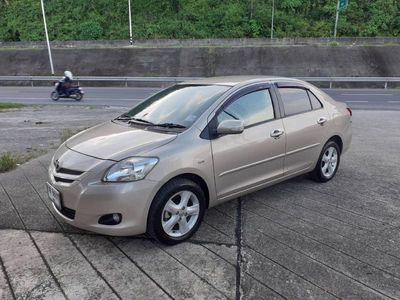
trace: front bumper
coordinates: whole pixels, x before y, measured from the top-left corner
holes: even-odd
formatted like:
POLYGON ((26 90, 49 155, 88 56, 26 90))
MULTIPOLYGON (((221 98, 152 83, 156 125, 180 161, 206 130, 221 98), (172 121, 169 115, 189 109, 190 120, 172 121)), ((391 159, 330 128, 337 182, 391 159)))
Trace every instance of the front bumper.
MULTIPOLYGON (((54 211, 67 223, 79 228, 106 235, 123 236, 142 234, 146 232, 147 220, 148 212, 152 201, 159 188, 159 182, 144 179, 136 182, 118 183, 106 183, 101 181, 104 172, 114 162, 101 160, 94 158, 85 156, 84 160, 93 160, 87 165, 92 165, 90 170, 74 177, 72 182, 65 182, 59 180, 60 173, 56 172, 53 159, 50 165, 48 175, 50 184, 60 192, 63 209, 59 210, 53 205, 54 211), (101 216, 119 212, 122 216, 122 221, 117 225, 108 225, 98 224, 101 216)), ((61 174, 61 177, 67 177, 71 181, 73 176, 61 174)), ((62 167, 62 158, 60 158, 59 162, 62 167)), ((71 155, 85 155, 74 153, 71 155)))

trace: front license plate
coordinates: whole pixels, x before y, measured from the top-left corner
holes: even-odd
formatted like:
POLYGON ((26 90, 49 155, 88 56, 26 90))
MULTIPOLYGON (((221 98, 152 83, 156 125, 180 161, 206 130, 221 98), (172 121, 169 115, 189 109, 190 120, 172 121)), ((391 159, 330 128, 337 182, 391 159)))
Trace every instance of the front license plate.
POLYGON ((51 184, 47 183, 47 189, 48 195, 51 201, 54 203, 57 208, 57 209, 61 210, 61 199, 60 192, 54 188, 51 184))

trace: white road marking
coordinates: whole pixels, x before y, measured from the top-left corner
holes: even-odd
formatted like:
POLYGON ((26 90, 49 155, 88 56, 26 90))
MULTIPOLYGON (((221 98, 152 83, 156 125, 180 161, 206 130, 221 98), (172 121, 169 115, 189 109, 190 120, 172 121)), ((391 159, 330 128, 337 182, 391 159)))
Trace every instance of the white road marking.
POLYGON ((397 103, 395 104, 399 103, 400 105, 400 100, 396 101, 387 101, 387 103, 397 103))
POLYGON ((376 96, 393 96, 393 94, 378 94, 370 93, 366 94, 348 93, 344 93, 340 95, 347 96, 373 96, 371 95, 376 96))
POLYGON ((11 96, 9 97, 0 97, 0 100, 6 100, 10 101, 15 100, 47 100, 43 98, 20 98, 11 96))
MULTIPOLYGON (((145 99, 146 98, 138 99, 131 99, 133 98, 127 99, 129 98, 124 99, 118 98, 114 99, 106 98, 85 98, 83 99, 90 100, 94 100, 111 101, 141 101, 145 99)), ((67 98, 61 98, 64 99, 69 99, 67 98)))
MULTIPOLYGON (((103 101, 141 101, 145 99, 146 98, 140 99, 122 99, 98 98, 88 98, 84 97, 83 100, 103 101)), ((12 101, 19 100, 52 100, 49 98, 29 98, 15 97, 9 96, 11 97, 0 97, 0 100, 12 101)), ((68 100, 66 99, 75 100, 72 98, 60 98, 60 100, 68 100)))

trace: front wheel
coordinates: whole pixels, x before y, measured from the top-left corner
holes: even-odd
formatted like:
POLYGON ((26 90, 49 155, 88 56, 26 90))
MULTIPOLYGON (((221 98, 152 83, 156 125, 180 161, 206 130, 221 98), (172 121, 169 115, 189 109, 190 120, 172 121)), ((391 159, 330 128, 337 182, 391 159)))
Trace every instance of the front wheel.
POLYGON ((332 141, 328 141, 325 145, 321 153, 317 164, 315 168, 311 174, 314 180, 320 182, 326 182, 332 179, 335 175, 339 166, 340 160, 340 149, 336 142, 332 141))
POLYGON ((54 102, 55 101, 59 100, 59 94, 55 89, 51 94, 51 98, 54 102))
POLYGON ((194 182, 190 180, 181 178, 183 179, 174 179, 161 188, 154 199, 149 212, 147 228, 148 234, 164 244, 173 245, 184 241, 190 238, 198 229, 203 218, 206 207, 206 201, 203 190, 194 182))

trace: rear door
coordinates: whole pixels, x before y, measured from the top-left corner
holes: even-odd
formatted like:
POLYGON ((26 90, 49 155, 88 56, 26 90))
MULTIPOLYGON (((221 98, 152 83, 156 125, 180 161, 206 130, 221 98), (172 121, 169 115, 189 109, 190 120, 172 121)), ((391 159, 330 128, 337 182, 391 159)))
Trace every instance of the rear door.
POLYGON ((283 164, 285 149, 285 136, 277 102, 274 92, 269 89, 270 85, 259 86, 253 90, 246 89, 225 102, 215 115, 210 123, 215 129, 221 121, 227 119, 240 119, 244 121, 245 129, 241 134, 236 134, 216 136, 211 139, 211 144, 213 157, 216 187, 219 200, 261 185, 283 175, 283 164), (275 132, 275 137, 270 136, 275 132))
POLYGON ((282 84, 278 85, 278 89, 284 113, 283 123, 286 134, 286 153, 284 165, 284 173, 286 175, 304 172, 305 170, 313 168, 319 156, 321 150, 326 140, 327 131, 324 125, 329 120, 329 116, 322 104, 306 87, 298 86, 293 86, 282 84))

